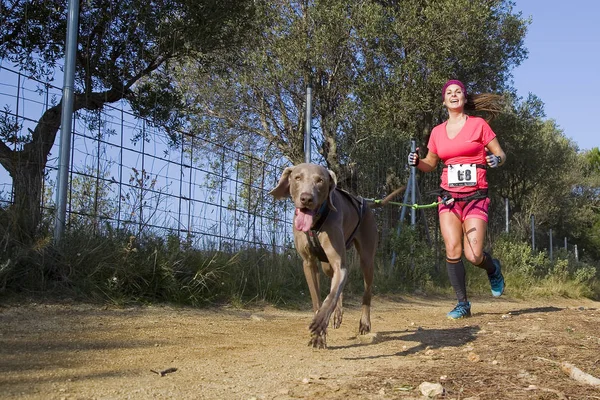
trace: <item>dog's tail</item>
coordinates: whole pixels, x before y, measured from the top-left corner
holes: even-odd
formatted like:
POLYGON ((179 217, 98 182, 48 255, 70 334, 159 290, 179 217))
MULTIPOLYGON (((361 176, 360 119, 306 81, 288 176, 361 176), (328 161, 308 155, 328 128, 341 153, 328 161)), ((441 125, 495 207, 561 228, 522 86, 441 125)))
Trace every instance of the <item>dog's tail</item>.
POLYGON ((371 203, 370 208, 375 208, 380 207, 385 205, 401 193, 403 193, 406 189, 406 185, 396 189, 382 200, 371 200, 372 205, 371 203))

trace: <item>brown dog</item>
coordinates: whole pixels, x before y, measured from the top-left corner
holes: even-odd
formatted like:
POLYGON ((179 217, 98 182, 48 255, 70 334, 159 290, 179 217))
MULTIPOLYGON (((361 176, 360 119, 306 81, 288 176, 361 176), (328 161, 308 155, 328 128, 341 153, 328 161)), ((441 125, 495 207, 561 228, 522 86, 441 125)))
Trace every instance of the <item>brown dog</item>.
POLYGON ((308 285, 315 315, 309 327, 311 334, 310 346, 321 348, 326 348, 326 335, 330 317, 334 313, 333 327, 338 328, 342 321, 343 310, 342 305, 343 291, 348 275, 346 260, 346 249, 354 244, 358 252, 364 280, 364 292, 362 302, 362 314, 359 325, 359 334, 365 334, 371 331, 370 312, 374 266, 374 259, 377 245, 378 233, 374 216, 363 200, 336 188, 336 177, 334 173, 319 165, 305 163, 284 169, 277 186, 269 193, 278 199, 291 196, 296 208, 293 226, 295 246, 303 261, 303 268, 308 285), (331 288, 325 300, 321 303, 317 261, 321 260, 322 271, 331 278, 331 288))

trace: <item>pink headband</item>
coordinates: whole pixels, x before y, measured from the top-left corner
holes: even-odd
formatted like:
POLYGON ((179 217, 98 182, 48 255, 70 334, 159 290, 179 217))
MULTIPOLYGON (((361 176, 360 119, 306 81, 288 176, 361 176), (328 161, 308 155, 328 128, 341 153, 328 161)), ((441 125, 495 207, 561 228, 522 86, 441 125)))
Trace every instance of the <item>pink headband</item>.
POLYGON ((461 81, 457 80, 448 80, 443 87, 442 94, 442 99, 444 100, 447 87, 454 84, 459 86, 462 90, 465 96, 467 95, 467 93, 464 85, 461 81))

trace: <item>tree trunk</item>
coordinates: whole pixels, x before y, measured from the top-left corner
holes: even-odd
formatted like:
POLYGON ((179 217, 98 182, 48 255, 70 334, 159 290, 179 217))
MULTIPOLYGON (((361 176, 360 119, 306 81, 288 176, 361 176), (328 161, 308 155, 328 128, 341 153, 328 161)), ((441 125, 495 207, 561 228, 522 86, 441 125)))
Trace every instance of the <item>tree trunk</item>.
POLYGON ((41 220, 41 201, 44 173, 50 151, 60 127, 61 115, 61 103, 45 111, 33 132, 31 141, 25 144, 21 150, 10 150, 3 142, 0 148, 0 162, 10 174, 13 181, 14 201, 10 208, 11 222, 9 228, 11 236, 17 243, 30 244, 36 239, 39 224, 41 220))
POLYGON ((16 167, 15 173, 11 175, 13 178, 14 202, 10 209, 12 223, 10 228, 12 237, 20 243, 27 244, 32 243, 36 238, 39 224, 41 220, 41 190, 43 181, 44 167, 29 163, 22 163, 16 167))

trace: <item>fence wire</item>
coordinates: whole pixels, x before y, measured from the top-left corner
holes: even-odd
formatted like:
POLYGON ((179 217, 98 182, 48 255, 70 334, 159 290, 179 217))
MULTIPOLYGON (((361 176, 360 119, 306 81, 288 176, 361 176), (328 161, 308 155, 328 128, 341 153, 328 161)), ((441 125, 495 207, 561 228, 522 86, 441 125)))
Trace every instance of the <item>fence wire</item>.
MULTIPOLYGON (((100 112, 78 111, 74 117, 70 166, 67 226, 88 226, 99 232, 105 229, 127 229, 139 234, 175 235, 197 247, 234 251, 243 247, 271 246, 282 249, 291 246, 291 225, 292 213, 287 202, 276 202, 267 192, 277 182, 280 172, 286 165, 284 160, 266 160, 245 152, 202 139, 185 132, 169 135, 134 116, 127 108, 126 102, 107 104, 100 112)), ((20 132, 30 132, 46 110, 60 101, 61 89, 48 83, 29 78, 19 72, 0 66, 0 103, 3 107, 4 118, 13 120, 20 128, 20 132)), ((53 218, 59 152, 57 139, 51 152, 45 171, 42 205, 46 218, 53 218)), ((13 201, 12 179, 4 168, 0 168, 0 202, 6 206, 13 201)), ((14 150, 19 150, 20 143, 15 139, 14 150)))

